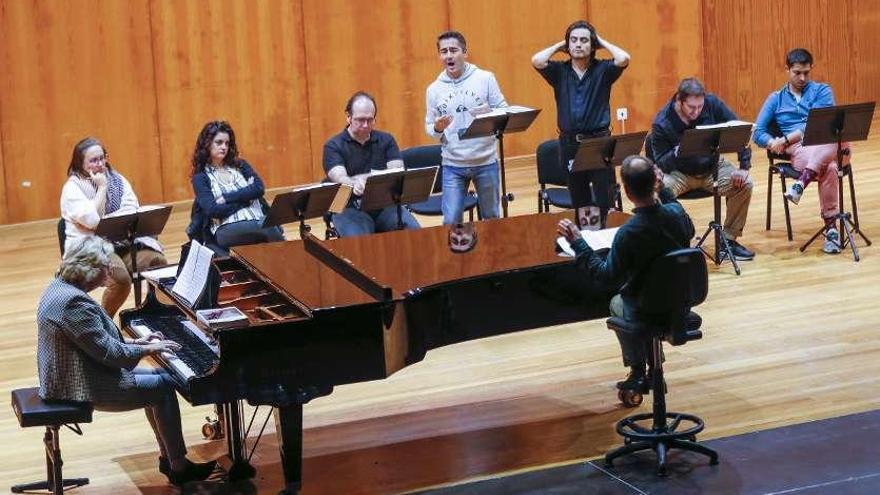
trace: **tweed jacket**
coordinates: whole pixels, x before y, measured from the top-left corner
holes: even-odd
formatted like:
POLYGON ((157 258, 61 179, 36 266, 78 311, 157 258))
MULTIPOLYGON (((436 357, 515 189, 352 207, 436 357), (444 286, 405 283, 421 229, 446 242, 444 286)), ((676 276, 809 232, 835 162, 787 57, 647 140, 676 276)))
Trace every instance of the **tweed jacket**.
POLYGON ((100 305, 86 293, 75 286, 56 278, 51 282, 42 296, 37 310, 38 336, 37 356, 40 385, 40 395, 43 399, 66 400, 98 403, 112 399, 122 389, 134 388, 134 377, 131 371, 145 354, 142 346, 125 343, 116 325, 100 305))

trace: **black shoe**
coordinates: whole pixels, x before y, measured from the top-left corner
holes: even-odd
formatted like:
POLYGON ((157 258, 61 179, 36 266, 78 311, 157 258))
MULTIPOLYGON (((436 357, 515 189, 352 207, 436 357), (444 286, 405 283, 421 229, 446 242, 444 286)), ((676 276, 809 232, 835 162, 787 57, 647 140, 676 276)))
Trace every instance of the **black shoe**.
MULTIPOLYGON (((754 259, 755 253, 738 243, 736 240, 728 239, 727 242, 730 248, 730 250, 734 258, 738 261, 749 261, 754 259)), ((720 255, 722 260, 726 259, 727 255, 726 251, 721 250, 720 255)))
POLYGON ((648 379, 644 370, 632 369, 625 380, 617 382, 616 385, 619 390, 631 390, 646 393, 650 390, 650 382, 648 379))
POLYGON ((158 469, 161 474, 168 476, 171 471, 170 463, 166 457, 160 456, 159 458, 158 469))
POLYGON ((211 461, 203 463, 193 463, 187 459, 187 466, 181 471, 170 471, 167 475, 170 482, 175 485, 180 486, 192 481, 202 481, 209 477, 214 470, 216 465, 216 461, 211 461))

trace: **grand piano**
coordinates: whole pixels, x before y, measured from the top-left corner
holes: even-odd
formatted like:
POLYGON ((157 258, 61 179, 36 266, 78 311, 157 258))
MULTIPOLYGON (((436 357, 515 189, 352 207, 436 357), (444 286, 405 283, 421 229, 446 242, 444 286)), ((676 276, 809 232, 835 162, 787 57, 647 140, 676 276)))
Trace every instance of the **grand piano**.
POLYGON ((248 327, 212 330, 197 325, 193 310, 170 291, 171 280, 157 281, 141 307, 121 313, 123 328, 134 334, 157 330, 185 345, 182 352, 161 362, 177 378, 181 395, 193 405, 218 404, 223 406, 229 463, 227 469, 230 479, 250 478, 255 474, 246 457, 238 401, 273 407, 285 484, 282 493, 298 493, 301 486, 303 404, 332 392, 334 386, 386 378, 402 368, 423 360, 430 349, 484 337, 607 316, 610 293, 586 278, 571 258, 560 257, 555 250, 556 224, 566 214, 536 214, 475 223, 478 244, 466 253, 450 250, 448 229, 444 226, 324 241, 307 234, 303 240, 234 247, 229 258, 215 260, 219 283, 215 305, 237 307, 249 317, 248 327), (160 303, 156 296, 157 291, 171 299, 172 304, 160 303))

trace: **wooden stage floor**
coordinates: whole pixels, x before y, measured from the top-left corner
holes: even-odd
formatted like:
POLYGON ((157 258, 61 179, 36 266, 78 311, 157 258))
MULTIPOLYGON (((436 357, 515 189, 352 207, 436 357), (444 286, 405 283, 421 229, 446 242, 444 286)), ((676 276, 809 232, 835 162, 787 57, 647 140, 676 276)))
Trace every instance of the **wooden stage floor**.
MULTIPOLYGON (((522 332, 430 351, 425 360, 382 381, 341 387, 305 407, 304 494, 373 494, 400 493, 592 458, 621 443, 612 424, 632 411, 619 406, 613 383, 624 375, 615 336, 599 320, 522 332)), ((880 246, 865 247, 859 242, 862 261, 856 264, 848 253, 832 256, 822 254, 818 242, 802 254, 797 247, 819 227, 816 187, 811 184, 799 206, 793 207, 794 242, 786 241, 778 184, 774 184, 774 228, 764 231, 767 186, 766 159, 759 149, 752 167, 755 187, 743 243, 759 253, 755 261, 742 263, 742 277, 735 276, 730 265, 710 266, 710 297, 698 310, 704 318, 704 340, 666 350, 670 409, 702 415, 708 426, 702 438, 716 438, 880 408, 880 310, 880 246)), ((0 227, 0 397, 9 397, 10 389, 36 385, 34 313, 39 296, 53 274, 59 258, 54 220, 0 227)), ((142 412, 98 413, 81 438, 65 430, 61 438, 67 476, 90 476, 91 484, 78 493, 159 494, 176 492, 156 470, 157 447, 142 412)), ((7 486, 44 477, 41 430, 19 428, 10 407, 0 407, 0 481, 7 486)), ((880 135, 875 131, 870 140, 853 146, 861 224, 866 234, 880 240, 880 135)), ((271 421, 253 459, 259 473, 253 484, 234 487, 205 486, 203 492, 272 493, 281 488, 280 467, 271 421)), ((533 158, 513 161, 507 181, 517 198, 510 207, 513 215, 535 212, 537 183, 533 158)), ((201 440, 200 426, 212 408, 181 405, 184 427, 193 457, 205 459, 221 454, 225 444, 201 440)), ((189 211, 188 205, 177 205, 163 241, 172 260, 177 260, 189 211)), ((710 199, 684 203, 701 233, 712 212, 710 199)), ((423 222, 434 226, 440 221, 434 217, 423 222)), ((546 232, 548 244, 555 234, 546 232)))

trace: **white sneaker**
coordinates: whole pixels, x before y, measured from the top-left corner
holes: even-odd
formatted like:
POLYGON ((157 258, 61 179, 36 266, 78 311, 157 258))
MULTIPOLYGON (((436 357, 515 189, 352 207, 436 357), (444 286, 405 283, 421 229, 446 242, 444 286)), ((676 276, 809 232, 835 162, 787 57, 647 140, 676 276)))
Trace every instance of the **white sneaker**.
POLYGON ((784 194, 785 197, 791 202, 796 205, 798 204, 804 191, 804 185, 799 181, 797 181, 792 184, 784 194))
POLYGON ((823 244, 823 252, 827 254, 837 254, 841 252, 841 247, 840 236, 838 231, 835 227, 831 227, 826 229, 825 236, 825 240, 823 244))

